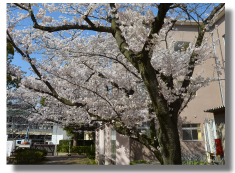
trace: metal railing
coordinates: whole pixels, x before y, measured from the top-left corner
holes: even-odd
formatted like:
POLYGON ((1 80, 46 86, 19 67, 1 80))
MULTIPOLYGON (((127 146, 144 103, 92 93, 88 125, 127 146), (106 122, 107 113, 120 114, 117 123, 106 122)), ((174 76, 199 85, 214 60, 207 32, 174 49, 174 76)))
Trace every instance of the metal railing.
POLYGON ((207 155, 202 153, 196 153, 182 152, 182 165, 223 165, 224 163, 223 158, 219 159, 217 158, 219 157, 213 157, 210 159, 208 159, 207 155))

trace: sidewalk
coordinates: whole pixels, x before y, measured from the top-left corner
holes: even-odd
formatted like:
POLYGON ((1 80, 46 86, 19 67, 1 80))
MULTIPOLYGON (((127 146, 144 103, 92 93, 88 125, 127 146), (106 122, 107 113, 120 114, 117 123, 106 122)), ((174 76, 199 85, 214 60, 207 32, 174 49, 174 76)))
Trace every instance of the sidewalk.
POLYGON ((43 164, 46 165, 90 165, 90 162, 86 155, 74 155, 68 156, 67 153, 62 154, 61 152, 58 156, 47 156, 45 157, 47 161, 43 164))

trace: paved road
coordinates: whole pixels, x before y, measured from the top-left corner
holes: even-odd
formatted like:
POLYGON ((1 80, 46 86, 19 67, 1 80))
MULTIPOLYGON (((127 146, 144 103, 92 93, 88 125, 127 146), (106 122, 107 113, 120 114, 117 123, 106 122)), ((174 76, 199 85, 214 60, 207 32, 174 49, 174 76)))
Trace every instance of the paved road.
POLYGON ((46 161, 47 159, 46 163, 43 164, 45 165, 90 165, 90 162, 88 158, 84 155, 75 155, 69 156, 65 155, 62 155, 58 156, 46 156, 46 161))

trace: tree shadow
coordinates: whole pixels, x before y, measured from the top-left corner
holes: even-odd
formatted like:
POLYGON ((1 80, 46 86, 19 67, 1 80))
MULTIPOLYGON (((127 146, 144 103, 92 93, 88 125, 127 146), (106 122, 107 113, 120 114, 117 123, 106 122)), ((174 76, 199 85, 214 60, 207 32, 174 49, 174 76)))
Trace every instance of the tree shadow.
POLYGON ((144 160, 157 160, 157 159, 152 151, 151 151, 145 146, 137 141, 133 139, 130 139, 130 159, 131 161, 144 160))

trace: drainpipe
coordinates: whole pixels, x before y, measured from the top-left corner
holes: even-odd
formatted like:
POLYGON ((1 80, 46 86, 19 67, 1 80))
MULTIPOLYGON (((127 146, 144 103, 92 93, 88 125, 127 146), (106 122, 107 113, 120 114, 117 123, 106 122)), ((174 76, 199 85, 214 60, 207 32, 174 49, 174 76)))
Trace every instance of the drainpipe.
MULTIPOLYGON (((222 86, 221 79, 219 72, 218 59, 216 51, 215 45, 213 46, 214 48, 215 60, 217 71, 218 76, 219 80, 220 92, 223 106, 225 106, 224 95, 223 94, 223 90, 222 86)), ((211 27, 210 31, 211 30, 212 41, 214 42, 214 37, 213 32, 211 27)))

